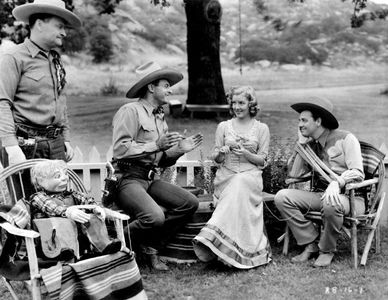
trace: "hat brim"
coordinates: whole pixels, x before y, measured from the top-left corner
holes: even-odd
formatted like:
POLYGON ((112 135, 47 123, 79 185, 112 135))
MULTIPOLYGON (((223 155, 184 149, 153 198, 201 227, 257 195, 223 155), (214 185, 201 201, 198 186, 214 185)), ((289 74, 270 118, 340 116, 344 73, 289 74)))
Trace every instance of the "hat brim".
POLYGON ((139 97, 138 93, 142 88, 148 84, 153 83, 151 82, 161 79, 167 79, 172 87, 174 85, 183 79, 183 75, 179 72, 173 69, 168 68, 164 68, 153 72, 149 74, 141 79, 129 89, 125 96, 128 98, 135 98, 139 97))
POLYGON ((325 119, 326 121, 327 126, 329 126, 329 129, 336 129, 340 126, 336 118, 331 112, 320 106, 315 104, 302 102, 300 103, 296 103, 290 106, 292 108, 299 113, 308 110, 308 111, 317 112, 321 118, 325 119))
POLYGON ((50 6, 52 5, 40 4, 29 3, 16 7, 12 12, 16 20, 21 21, 27 24, 29 23, 29 19, 31 15, 38 14, 48 14, 56 16, 63 19, 69 27, 75 28, 79 28, 82 24, 79 18, 73 13, 66 9, 50 6))

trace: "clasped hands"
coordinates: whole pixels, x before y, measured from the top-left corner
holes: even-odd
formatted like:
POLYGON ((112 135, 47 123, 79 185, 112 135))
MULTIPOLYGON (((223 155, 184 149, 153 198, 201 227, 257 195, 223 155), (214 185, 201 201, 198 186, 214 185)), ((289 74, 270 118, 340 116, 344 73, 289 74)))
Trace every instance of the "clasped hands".
MULTIPOLYGON (((68 207, 65 213, 66 217, 74 221, 81 223, 87 223, 90 219, 90 215, 85 212, 81 209, 76 206, 72 206, 68 207)), ((105 220, 106 216, 105 209, 97 205, 96 205, 94 206, 93 207, 93 213, 99 217, 100 219, 105 220)))
POLYGON ((172 147, 177 148, 176 150, 180 152, 185 152, 183 153, 189 152, 193 150, 201 144, 203 140, 203 135, 199 133, 193 135, 188 137, 186 137, 177 132, 168 132, 160 137, 160 138, 157 142, 158 147, 162 150, 166 150, 172 148, 172 147))

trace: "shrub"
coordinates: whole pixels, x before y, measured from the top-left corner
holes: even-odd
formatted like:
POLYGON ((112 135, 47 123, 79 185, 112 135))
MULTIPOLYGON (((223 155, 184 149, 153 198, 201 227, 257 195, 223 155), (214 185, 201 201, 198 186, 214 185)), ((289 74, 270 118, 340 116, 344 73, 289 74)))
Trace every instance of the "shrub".
POLYGON ((288 174, 287 165, 288 158, 290 157, 293 150, 295 142, 290 139, 284 144, 280 144, 280 138, 272 135, 270 144, 268 158, 266 167, 263 171, 262 178, 263 176, 263 190, 268 193, 274 194, 281 189, 286 188, 285 180, 288 174))
POLYGON ((64 44, 63 46, 67 54, 68 53, 73 53, 78 52, 84 50, 86 43, 86 38, 87 34, 86 30, 82 27, 78 29, 77 30, 73 29, 68 30, 67 33, 66 37, 64 40, 64 44))
MULTIPOLYGON (((250 40, 245 44, 243 45, 242 52, 243 59, 248 62, 253 62, 261 60, 268 60, 274 62, 278 62, 282 64, 296 64, 310 60, 312 64, 320 65, 327 59, 328 53, 323 48, 317 47, 313 48, 304 42, 298 40, 292 41, 288 44, 275 44, 265 41, 250 40)), ((240 54, 236 51, 236 58, 240 54)))
POLYGON ((115 80, 111 77, 109 80, 109 82, 103 86, 100 90, 101 94, 105 96, 112 95, 117 95, 119 92, 119 90, 116 85, 115 80))
POLYGON ((93 32, 93 33, 90 38, 90 50, 94 58, 93 59, 94 62, 99 63, 104 62, 108 62, 113 54, 113 46, 110 33, 109 31, 101 31, 100 30, 93 32))

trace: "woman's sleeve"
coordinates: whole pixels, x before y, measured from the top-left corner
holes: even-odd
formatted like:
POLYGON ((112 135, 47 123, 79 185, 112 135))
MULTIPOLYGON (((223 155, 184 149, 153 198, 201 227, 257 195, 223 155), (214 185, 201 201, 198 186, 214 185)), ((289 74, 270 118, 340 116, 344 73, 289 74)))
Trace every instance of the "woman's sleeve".
POLYGON ((209 155, 209 159, 214 160, 218 154, 219 149, 225 144, 224 138, 225 130, 225 122, 222 122, 218 124, 215 135, 215 144, 212 152, 210 156, 209 155))

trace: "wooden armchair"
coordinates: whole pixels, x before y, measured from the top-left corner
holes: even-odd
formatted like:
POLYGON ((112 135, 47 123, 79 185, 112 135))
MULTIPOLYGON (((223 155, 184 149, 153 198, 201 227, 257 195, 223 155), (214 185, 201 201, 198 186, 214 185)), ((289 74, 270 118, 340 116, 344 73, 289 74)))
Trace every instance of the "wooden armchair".
MULTIPOLYGON (((365 230, 369 231, 360 264, 364 266, 366 263, 368 255, 374 237, 376 244, 375 252, 379 254, 381 247, 381 227, 379 222, 385 198, 385 192, 382 191, 385 173, 385 169, 383 160, 385 155, 373 146, 365 142, 360 142, 365 176, 365 180, 359 183, 351 183, 346 185, 346 191, 349 195, 350 201, 350 214, 345 217, 343 230, 351 237, 351 250, 354 267, 358 268, 357 236, 358 230, 365 230), (355 192, 360 190, 364 196, 366 212, 361 215, 356 215, 354 210, 355 192)), ((287 225, 285 232, 278 240, 279 242, 284 239, 283 250, 284 255, 288 254, 290 231, 287 225)), ((321 224, 321 213, 315 211, 306 213, 306 218, 321 224)), ((312 177, 305 177, 301 179, 293 179, 286 181, 291 185, 310 180, 312 177)))
MULTIPOLYGON (((121 251, 117 253, 99 256, 79 261, 71 265, 64 265, 63 268, 67 267, 69 272, 78 267, 80 262, 85 266, 100 266, 102 262, 106 263, 106 269, 100 270, 98 276, 105 282, 96 288, 101 290, 97 291, 89 290, 96 294, 98 298, 105 293, 111 292, 116 293, 115 289, 120 290, 126 298, 135 299, 147 299, 142 286, 141 276, 133 256, 133 252, 126 247, 122 222, 130 218, 126 215, 106 209, 107 219, 113 220, 117 235, 117 238, 121 240, 122 246, 121 251), (118 272, 122 272, 120 276, 117 276, 118 272), (132 286, 127 286, 129 282, 132 286)), ((32 159, 18 164, 7 167, 0 172, 0 203, 2 206, 15 207, 15 203, 22 198, 26 200, 33 191, 29 178, 29 169, 38 162, 43 161, 43 159, 32 159)), ((29 270, 29 277, 26 282, 32 295, 31 299, 41 299, 43 293, 47 291, 42 279, 42 268, 36 252, 34 239, 40 236, 38 232, 26 229, 22 229, 4 220, 0 225, 2 229, 1 235, 16 236, 24 239, 27 252, 28 262, 25 269, 29 270)), ((72 170, 68 170, 70 189, 82 192, 87 192, 81 180, 72 170)), ((7 272, 2 272, 0 275, 11 294, 14 299, 18 299, 17 294, 12 285, 7 272)), ((78 283, 74 283, 73 287, 79 285, 78 283)), ((67 299, 61 295, 60 299, 67 299)), ((67 296, 72 298, 72 293, 67 296)), ((0 247, 0 250, 4 250, 4 247, 0 247)))

